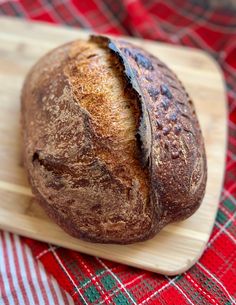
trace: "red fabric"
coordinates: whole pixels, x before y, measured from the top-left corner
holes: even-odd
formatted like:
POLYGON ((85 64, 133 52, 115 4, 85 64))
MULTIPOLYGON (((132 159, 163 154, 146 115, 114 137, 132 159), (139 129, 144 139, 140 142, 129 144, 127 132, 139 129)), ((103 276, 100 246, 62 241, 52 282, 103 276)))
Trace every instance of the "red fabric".
POLYGON ((15 15, 33 20, 38 20, 90 29, 107 34, 123 34, 163 41, 175 44, 180 44, 203 49, 215 58, 221 66, 225 76, 228 97, 229 115, 228 125, 229 131, 226 170, 225 181, 220 204, 212 235, 201 259, 188 271, 182 275, 170 278, 82 254, 77 252, 55 247, 28 239, 24 239, 45 267, 72 296, 76 304, 171 304, 175 305, 196 304, 234 304, 236 295, 236 180, 236 77, 236 10, 232 7, 224 8, 222 0, 220 8, 213 8, 210 4, 214 1, 195 0, 157 1, 131 0, 115 1, 109 0, 103 1, 95 0, 91 1, 61 0, 49 1, 45 0, 31 1, 4 1, 0 6, 0 14, 15 15))

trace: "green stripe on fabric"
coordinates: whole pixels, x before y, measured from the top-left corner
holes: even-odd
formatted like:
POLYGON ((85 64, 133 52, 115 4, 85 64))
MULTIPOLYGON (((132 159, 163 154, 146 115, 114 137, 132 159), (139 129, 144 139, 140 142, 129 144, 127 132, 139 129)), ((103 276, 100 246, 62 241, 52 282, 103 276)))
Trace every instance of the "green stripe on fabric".
POLYGON ((100 268, 96 270, 95 269, 95 274, 98 275, 99 275, 105 272, 106 270, 104 268, 100 268))
POLYGON ((227 229, 229 229, 233 224, 233 220, 232 220, 224 227, 227 229))
POLYGON ((223 225, 227 220, 227 216, 220 210, 218 210, 217 217, 218 218, 216 218, 219 223, 223 225))
POLYGON ((150 291, 154 289, 154 287, 153 286, 149 284, 147 280, 143 280, 143 282, 146 288, 148 288, 148 291, 150 291))
POLYGON ((234 211, 236 208, 236 206, 228 199, 224 201, 223 204, 224 206, 232 212, 234 212, 234 211))
POLYGON ((82 281, 80 281, 80 287, 86 286, 91 280, 89 279, 91 278, 86 277, 88 278, 86 278, 82 281))
POLYGON ((115 304, 118 305, 129 305, 129 303, 126 297, 121 293, 119 293, 114 299, 115 304))
POLYGON ((90 303, 91 302, 92 303, 99 299, 101 295, 100 294, 94 285, 92 285, 86 289, 84 293, 88 299, 90 303))
POLYGON ((110 276, 112 275, 108 275, 104 276, 102 279, 101 277, 101 281, 105 289, 108 291, 112 289, 116 286, 116 283, 113 277, 110 276))

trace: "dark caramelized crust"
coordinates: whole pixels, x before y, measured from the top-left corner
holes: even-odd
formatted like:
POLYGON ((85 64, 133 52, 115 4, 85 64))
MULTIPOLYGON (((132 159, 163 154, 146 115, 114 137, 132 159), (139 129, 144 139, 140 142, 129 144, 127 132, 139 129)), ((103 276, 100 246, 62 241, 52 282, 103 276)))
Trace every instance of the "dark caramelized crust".
POLYGON ((22 117, 24 136, 24 147, 25 165, 34 194, 49 215, 71 235, 90 241, 97 242, 129 243, 149 239, 169 222, 186 218, 196 210, 203 198, 206 182, 206 160, 202 136, 192 103, 182 85, 173 73, 160 61, 145 51, 128 43, 97 36, 87 41, 76 41, 60 47, 43 57, 31 70, 25 82, 22 93, 22 117))

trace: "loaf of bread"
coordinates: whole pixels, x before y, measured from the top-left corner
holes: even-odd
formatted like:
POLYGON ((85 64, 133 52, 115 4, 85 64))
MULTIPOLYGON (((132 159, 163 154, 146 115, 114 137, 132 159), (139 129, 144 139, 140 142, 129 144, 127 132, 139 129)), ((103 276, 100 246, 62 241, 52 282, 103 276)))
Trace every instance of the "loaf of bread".
POLYGON ((170 222, 182 220, 194 213, 201 203, 205 191, 207 172, 203 139, 193 104, 181 83, 173 72, 160 60, 142 49, 127 42, 93 35, 88 41, 74 41, 53 50, 38 61, 28 74, 23 87, 21 100, 24 143, 24 160, 30 183, 35 197, 51 218, 72 236, 93 242, 126 244, 149 239, 170 222))

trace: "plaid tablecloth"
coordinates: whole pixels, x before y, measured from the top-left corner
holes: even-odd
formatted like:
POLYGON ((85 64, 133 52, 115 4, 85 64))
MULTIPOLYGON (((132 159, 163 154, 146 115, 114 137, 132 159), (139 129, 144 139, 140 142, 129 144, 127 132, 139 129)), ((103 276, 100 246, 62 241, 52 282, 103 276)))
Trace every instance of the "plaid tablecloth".
POLYGON ((24 238, 20 241, 17 236, 6 233, 1 233, 0 238, 0 269, 1 273, 0 282, 0 304, 68 304, 72 301, 60 290, 49 276, 46 281, 49 288, 43 295, 43 280, 40 287, 38 280, 35 285, 30 279, 30 275, 41 272, 42 276, 46 276, 42 267, 31 261, 31 273, 24 252, 26 243, 30 248, 35 259, 42 263, 47 272, 55 277, 60 286, 70 294, 76 304, 114 304, 118 305, 133 304, 164 304, 168 305, 203 304, 226 305, 235 304, 236 290, 236 135, 236 12, 232 1, 174 0, 159 1, 149 0, 98 1, 100 0, 86 1, 66 0, 8 1, 0 0, 0 14, 66 25, 91 29, 104 33, 130 35, 177 44, 181 44, 203 49, 215 58, 221 66, 224 72, 227 87, 229 115, 228 124, 229 132, 225 180, 218 212, 213 231, 202 258, 188 271, 181 275, 173 277, 163 276, 86 255, 24 238), (26 268, 26 277, 23 282, 20 277, 23 271, 19 269, 15 277, 13 271, 20 266, 26 268), (20 298, 18 287, 26 294, 20 298), (28 274, 29 282, 25 282, 28 274), (20 256, 26 265, 20 261, 20 256), (14 254, 19 256, 10 257, 14 254), (13 246, 15 241, 15 251, 13 246))

